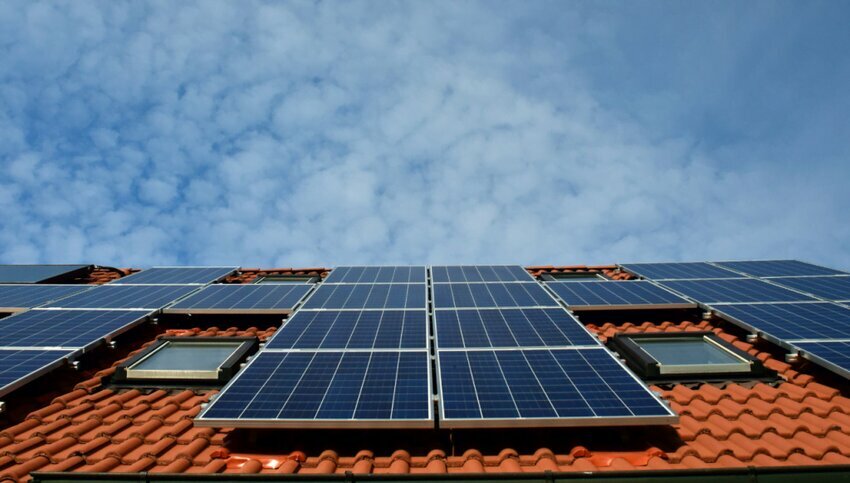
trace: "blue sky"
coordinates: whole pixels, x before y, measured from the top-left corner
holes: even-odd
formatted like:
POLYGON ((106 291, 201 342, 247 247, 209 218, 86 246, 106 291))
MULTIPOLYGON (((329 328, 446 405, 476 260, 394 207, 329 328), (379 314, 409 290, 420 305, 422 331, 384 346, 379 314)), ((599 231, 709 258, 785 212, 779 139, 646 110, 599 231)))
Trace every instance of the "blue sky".
POLYGON ((667 260, 798 258, 850 270, 850 88, 850 5, 846 2, 287 2, 5 2, 0 3, 0 235, 0 262, 81 262, 123 266, 230 263, 245 266, 306 266, 357 263, 472 263, 495 262, 564 264, 667 260))

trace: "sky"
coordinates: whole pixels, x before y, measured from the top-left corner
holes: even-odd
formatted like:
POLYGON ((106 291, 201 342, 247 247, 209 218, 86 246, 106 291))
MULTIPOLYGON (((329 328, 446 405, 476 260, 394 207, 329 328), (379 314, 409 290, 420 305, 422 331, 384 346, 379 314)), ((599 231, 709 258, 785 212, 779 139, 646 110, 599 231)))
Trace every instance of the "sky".
POLYGON ((850 270, 850 28, 850 2, 812 1, 692 2, 380 1, 204 2, 3 1, 0 9, 0 263, 88 263, 116 266, 235 264, 245 267, 300 267, 350 264, 501 263, 572 265, 656 261, 794 258, 850 270))

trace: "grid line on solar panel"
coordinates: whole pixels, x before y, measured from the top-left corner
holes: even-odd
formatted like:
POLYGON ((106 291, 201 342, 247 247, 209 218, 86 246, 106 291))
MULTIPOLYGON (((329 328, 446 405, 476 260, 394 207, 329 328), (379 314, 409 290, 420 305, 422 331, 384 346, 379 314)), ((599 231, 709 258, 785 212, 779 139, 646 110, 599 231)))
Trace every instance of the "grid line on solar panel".
POLYGON ((705 279, 742 278, 746 276, 705 262, 674 262, 672 263, 646 263, 622 264, 619 266, 627 271, 652 280, 705 279))
POLYGON ((395 352, 303 351, 263 351, 255 357, 243 371, 227 385, 195 421, 201 425, 215 425, 218 420, 234 427, 270 426, 293 427, 433 427, 430 379, 430 365, 427 351, 395 352))
POLYGON ((28 284, 26 285, 0 285, 0 310, 6 310, 15 311, 21 309, 33 308, 54 301, 59 300, 70 295, 92 289, 92 286, 82 285, 60 285, 28 284))
POLYGON ((300 311, 287 320, 283 327, 267 342, 265 350, 288 349, 395 349, 427 349, 428 316, 426 310, 396 310, 380 311, 368 310, 366 311, 300 311))
POLYGON ((656 282, 663 286, 692 299, 704 304, 727 303, 778 302, 813 301, 813 297, 757 279, 746 278, 742 279, 708 280, 685 280, 656 282))
POLYGON ((675 294, 648 281, 590 281, 588 282, 547 282, 547 284, 567 306, 581 308, 600 308, 605 309, 639 307, 676 307, 687 308, 696 305, 675 294))
POLYGON ((0 283, 36 283, 51 279, 80 270, 87 268, 90 265, 0 265, 0 283))
POLYGON ((433 285, 434 309, 441 309, 486 308, 532 307, 559 307, 558 302, 536 282, 520 283, 450 283, 433 285))
POLYGON ((0 396, 4 395, 55 366, 60 364, 68 357, 72 355, 74 351, 64 350, 18 349, 0 349, 0 396))
POLYGON ((442 427, 509 426, 532 426, 536 425, 571 426, 621 424, 659 424, 675 422, 676 415, 623 367, 603 348, 589 349, 539 349, 438 351, 438 359, 441 423, 442 427))
POLYGON ((794 346, 803 351, 803 357, 822 365, 847 378, 850 378, 850 341, 819 341, 817 342, 795 342, 794 346))
POLYGON ((151 311, 137 310, 65 310, 35 309, 0 319, 0 347, 54 347, 85 348, 104 338, 117 334, 133 326, 149 315, 151 311))
POLYGON ((179 301, 164 311, 172 313, 217 313, 226 312, 249 313, 284 313, 292 311, 297 303, 312 289, 312 285, 304 284, 223 284, 219 285, 209 285, 179 301))
POLYGON ((588 332, 582 324, 561 308, 540 309, 493 309, 471 310, 442 310, 434 312, 437 345, 438 349, 463 348, 549 347, 562 346, 599 346, 599 341, 588 332))
POLYGON ((823 275, 846 275, 848 273, 795 260, 758 260, 756 261, 738 261, 712 262, 717 266, 741 272, 751 276, 760 277, 812 276, 823 275))
POLYGON ((116 280, 108 283, 111 285, 203 285, 214 282, 235 271, 239 267, 154 267, 116 280))
POLYGON ((157 310, 197 290, 198 286, 162 285, 143 285, 123 286, 101 285, 87 291, 70 296, 46 305, 49 308, 74 309, 144 309, 157 310))
POLYGON ((432 266, 431 271, 433 283, 448 283, 457 282, 461 283, 480 282, 530 282, 535 280, 523 267, 516 265, 459 265, 457 266, 432 266))
POLYGON ((330 274, 323 282, 324 284, 345 283, 365 283, 369 284, 378 283, 426 283, 426 267, 422 266, 342 266, 333 269, 330 274))
POLYGON ((372 309, 421 309, 426 307, 427 301, 427 284, 321 284, 304 303, 301 310, 324 309, 336 310, 341 309, 367 310, 372 309))
POLYGON ((771 278, 770 281, 795 290, 808 293, 823 299, 835 301, 846 301, 850 300, 850 276, 808 276, 806 277, 795 277, 771 278))
POLYGON ((850 309, 839 305, 825 302, 807 303, 755 304, 719 305, 711 307, 716 311, 748 329, 760 332, 776 338, 778 342, 792 343, 796 340, 842 339, 850 337, 850 309))

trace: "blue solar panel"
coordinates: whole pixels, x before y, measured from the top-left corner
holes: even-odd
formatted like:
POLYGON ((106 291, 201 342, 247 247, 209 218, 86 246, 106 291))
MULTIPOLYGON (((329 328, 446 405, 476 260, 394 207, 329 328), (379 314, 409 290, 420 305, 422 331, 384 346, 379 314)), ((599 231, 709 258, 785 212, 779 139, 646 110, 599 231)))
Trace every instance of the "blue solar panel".
POLYGON ((515 282, 513 281, 526 282, 533 281, 533 277, 524 269, 517 265, 500 266, 496 265, 474 265, 472 266, 436 266, 432 267, 432 279, 435 283, 454 282, 515 282))
POLYGON ((515 347, 542 347, 588 345, 599 345, 598 340, 588 333, 585 327, 560 307, 549 309, 496 309, 474 310, 441 310, 435 312, 436 330, 438 348, 492 348, 515 347))
POLYGON ((621 366, 606 349, 591 349, 438 351, 441 401, 441 427, 500 426, 531 426, 535 425, 560 426, 643 424, 663 424, 675 421, 675 415, 644 386, 621 366))
POLYGON ((342 266, 332 270, 329 276, 325 279, 324 283, 426 283, 426 271, 424 266, 386 266, 382 267, 374 266, 342 266))
POLYGON ((292 316, 267 344, 268 349, 427 349, 427 332, 428 318, 425 310, 351 311, 308 311, 302 310, 292 316))
POLYGON ((826 275, 844 275, 844 272, 794 260, 771 260, 769 261, 749 261, 717 262, 718 265, 734 270, 742 272, 752 276, 761 277, 805 276, 826 275))
POLYGON ((528 283, 467 283, 434 284, 433 288, 435 308, 485 308, 508 307, 558 307, 557 301, 551 296, 536 282, 528 283))
POLYGON ((289 312, 308 293, 312 286, 308 284, 223 284, 208 286, 180 301, 168 308, 166 312, 211 313, 258 313, 267 312, 274 313, 289 312))
POLYGON ((850 301, 850 277, 846 276, 817 276, 809 277, 773 278, 771 281, 787 287, 811 294, 824 299, 838 301, 850 301))
POLYGON ((827 367, 844 376, 850 378, 850 341, 821 341, 817 342, 798 342, 793 345, 803 351, 803 357, 807 358, 827 367))
POLYGON ((331 284, 327 285, 322 284, 313 295, 308 298, 303 307, 307 309, 402 309, 407 308, 420 309, 426 307, 426 284, 351 284, 347 285, 331 284))
POLYGON ((126 329, 145 318, 150 313, 146 311, 108 310, 52 310, 36 309, 0 319, 0 347, 55 347, 84 348, 104 338, 126 329))
POLYGON ((834 304, 824 302, 817 303, 749 304, 715 306, 714 309, 747 327, 785 341, 821 339, 841 339, 850 338, 850 309, 834 304))
POLYGON ((150 284, 173 285, 196 284, 205 284, 214 282, 235 271, 238 267, 154 267, 111 282, 110 285, 129 285, 150 284))
POLYGON ((58 308, 92 308, 115 309, 144 309, 157 310, 198 289, 196 286, 149 285, 123 286, 102 285, 81 293, 73 295, 47 305, 47 307, 58 308))
POLYGON ((37 283, 87 268, 89 265, 0 265, 0 283, 37 283))
POLYGON ((291 352, 263 351, 218 395, 195 422, 202 424, 225 420, 230 427, 248 426, 335 427, 355 426, 368 427, 378 426, 393 427, 433 427, 428 351, 395 352, 313 352, 303 351, 291 352))
POLYGON ((83 285, 59 285, 30 284, 26 285, 0 285, 0 311, 7 310, 12 311, 16 310, 36 307, 49 302, 60 299, 69 295, 91 289, 91 286, 83 285))
POLYGON ((650 306, 655 307, 675 306, 680 307, 693 306, 690 302, 674 294, 647 281, 624 281, 614 282, 602 281, 598 282, 590 281, 586 282, 547 282, 547 284, 568 306, 578 308, 637 308, 650 306))
POLYGON ((659 284, 682 294, 704 304, 723 303, 770 302, 800 301, 814 300, 812 297, 756 279, 744 279, 710 280, 696 280, 664 281, 659 284))
POLYGON ((647 263, 625 264, 620 266, 630 272, 652 280, 675 279, 696 279, 719 278, 741 278, 743 275, 703 262, 685 262, 681 263, 647 263))
POLYGON ((5 394, 63 362, 63 360, 71 355, 74 351, 60 350, 40 350, 0 349, 0 396, 5 394))

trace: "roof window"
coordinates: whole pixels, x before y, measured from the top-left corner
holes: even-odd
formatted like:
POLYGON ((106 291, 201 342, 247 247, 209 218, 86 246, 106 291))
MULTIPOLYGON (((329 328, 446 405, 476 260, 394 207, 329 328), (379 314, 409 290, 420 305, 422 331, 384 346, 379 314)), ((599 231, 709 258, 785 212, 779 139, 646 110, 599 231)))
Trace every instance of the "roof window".
POLYGON ((297 284, 314 283, 318 281, 318 277, 298 275, 271 275, 259 278, 253 283, 262 284, 297 284))
POLYGON ((596 272, 564 272, 560 273, 547 273, 542 275, 543 280, 565 282, 575 281, 579 282, 599 280, 608 280, 607 278, 596 272))
POLYGON ((727 343, 711 332, 690 332, 685 333, 623 334, 614 337, 611 341, 611 345, 642 378, 649 380, 685 380, 748 379, 768 377, 771 371, 767 370, 759 360, 727 343))

